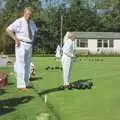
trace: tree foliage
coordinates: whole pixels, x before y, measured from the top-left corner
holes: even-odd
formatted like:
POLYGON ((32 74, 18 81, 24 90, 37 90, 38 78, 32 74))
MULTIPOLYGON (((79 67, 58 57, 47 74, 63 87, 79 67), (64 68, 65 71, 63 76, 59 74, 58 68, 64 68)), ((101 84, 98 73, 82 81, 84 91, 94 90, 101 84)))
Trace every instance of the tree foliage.
POLYGON ((48 5, 50 2, 50 6, 46 8, 41 7, 42 4, 40 0, 11 0, 5 0, 6 2, 4 9, 1 10, 0 15, 1 19, 0 20, 0 28, 1 26, 0 33, 0 51, 3 51, 13 53, 14 49, 14 41, 9 38, 6 34, 5 30, 7 26, 17 18, 21 16, 21 11, 22 11, 24 7, 29 6, 33 7, 34 11, 33 18, 37 25, 38 29, 34 50, 40 52, 53 53, 58 43, 59 44, 60 44, 60 40, 61 20, 61 16, 63 16, 63 35, 68 31, 72 30, 77 31, 90 31, 95 31, 99 32, 104 31, 108 32, 110 31, 119 32, 120 28, 120 15, 119 17, 120 11, 120 0, 68 0, 64 0, 56 6, 57 2, 56 0, 53 0, 55 5, 51 5, 52 2, 50 0, 46 0, 46 4, 48 1, 48 5), (111 12, 101 15, 97 14, 97 9, 105 10, 110 8, 111 12))

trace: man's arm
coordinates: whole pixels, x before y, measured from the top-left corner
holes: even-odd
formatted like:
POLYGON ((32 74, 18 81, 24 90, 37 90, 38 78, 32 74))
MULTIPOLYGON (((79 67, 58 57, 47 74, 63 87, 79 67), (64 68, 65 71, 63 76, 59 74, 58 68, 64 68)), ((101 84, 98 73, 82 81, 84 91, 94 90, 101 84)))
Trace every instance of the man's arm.
POLYGON ((17 32, 18 27, 20 27, 21 21, 20 23, 20 19, 15 20, 12 24, 11 24, 7 27, 6 31, 10 37, 14 40, 15 40, 16 47, 17 46, 21 45, 20 44, 20 40, 17 38, 15 33, 17 32))
POLYGON ((20 46, 20 41, 16 36, 14 32, 8 27, 7 27, 6 31, 10 37, 14 40, 15 40, 15 42, 16 46, 20 46))
POLYGON ((10 37, 14 40, 16 40, 15 34, 11 29, 10 30, 8 26, 6 30, 6 31, 10 37))
POLYGON ((63 47, 63 53, 69 57, 73 58, 74 57, 72 53, 70 51, 72 44, 72 42, 65 42, 64 46, 63 47))

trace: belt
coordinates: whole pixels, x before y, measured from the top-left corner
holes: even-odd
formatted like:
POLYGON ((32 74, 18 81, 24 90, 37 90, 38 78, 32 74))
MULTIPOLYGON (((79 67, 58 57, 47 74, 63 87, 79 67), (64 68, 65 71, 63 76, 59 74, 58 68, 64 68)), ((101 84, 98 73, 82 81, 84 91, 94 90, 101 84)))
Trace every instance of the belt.
POLYGON ((32 42, 28 42, 21 40, 23 42, 30 44, 32 44, 32 42))

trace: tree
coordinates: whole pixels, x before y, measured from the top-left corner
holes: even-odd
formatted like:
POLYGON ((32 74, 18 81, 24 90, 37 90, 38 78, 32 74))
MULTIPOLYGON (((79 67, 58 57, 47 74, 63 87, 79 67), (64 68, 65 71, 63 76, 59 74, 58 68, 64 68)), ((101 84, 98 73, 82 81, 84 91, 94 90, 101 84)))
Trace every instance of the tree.
POLYGON ((12 3, 11 0, 6 0, 6 2, 5 6, 1 15, 0 24, 1 29, 0 32, 0 44, 1 42, 0 47, 0 51, 4 51, 3 50, 8 53, 8 52, 12 52, 13 54, 14 48, 13 50, 14 46, 14 42, 15 41, 11 40, 10 39, 6 34, 5 30, 6 28, 12 21, 21 16, 22 10, 25 8, 23 7, 30 6, 34 9, 34 10, 39 11, 40 7, 40 3, 39 0, 33 0, 35 1, 29 0, 12 0, 12 3), (9 51, 10 50, 12 51, 9 51))
POLYGON ((68 28, 72 29, 71 28, 76 31, 96 31, 97 29, 98 18, 97 17, 96 12, 90 10, 86 8, 83 4, 82 0, 74 0, 74 1, 72 0, 71 3, 71 5, 66 15, 66 17, 65 21, 64 26, 66 26, 65 31, 68 31, 68 28))
POLYGON ((104 14, 100 16, 100 23, 101 23, 103 27, 102 27, 101 31, 105 31, 118 32, 120 31, 120 15, 119 17, 120 11, 120 0, 102 0, 102 2, 98 4, 97 5, 98 8, 101 9, 105 10, 106 9, 111 9, 111 12, 104 14))

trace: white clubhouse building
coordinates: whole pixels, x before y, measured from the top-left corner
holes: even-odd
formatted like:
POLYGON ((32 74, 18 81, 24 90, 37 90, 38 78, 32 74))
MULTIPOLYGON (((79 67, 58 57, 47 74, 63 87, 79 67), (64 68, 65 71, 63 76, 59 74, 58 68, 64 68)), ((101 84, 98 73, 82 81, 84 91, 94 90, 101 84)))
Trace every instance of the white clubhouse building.
POLYGON ((120 54, 120 33, 114 32, 76 32, 77 39, 75 41, 75 48, 77 52, 83 54, 81 53, 86 54, 90 53, 93 54, 102 54, 100 53, 109 54, 120 54))

